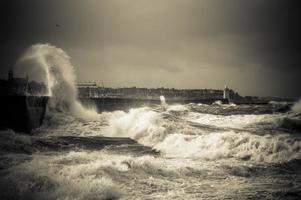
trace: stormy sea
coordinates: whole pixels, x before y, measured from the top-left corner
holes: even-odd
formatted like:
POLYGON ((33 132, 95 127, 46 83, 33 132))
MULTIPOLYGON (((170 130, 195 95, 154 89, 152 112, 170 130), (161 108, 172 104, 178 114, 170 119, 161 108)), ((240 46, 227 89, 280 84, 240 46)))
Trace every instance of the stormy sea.
POLYGON ((162 199, 297 199, 301 197, 301 143, 300 130, 294 129, 294 122, 300 124, 300 118, 292 117, 290 113, 277 112, 284 104, 272 103, 264 106, 236 105, 223 105, 219 104, 211 105, 194 104, 182 105, 170 105, 164 110, 160 107, 143 107, 131 109, 127 111, 102 112, 97 120, 85 120, 62 113, 48 113, 43 126, 35 131, 32 136, 22 134, 9 130, 1 132, 1 150, 0 177, 1 199, 162 199), (102 136, 114 137, 108 140, 102 136))
POLYGON ((43 125, 33 131, 32 136, 9 130, 1 130, 0 135, 0 199, 144 199, 301 199, 301 127, 300 104, 291 105, 286 102, 271 102, 266 105, 243 105, 215 103, 211 105, 199 104, 181 104, 169 105, 161 96, 161 105, 134 107, 128 110, 117 110, 110 112, 99 112, 83 107, 76 99, 76 90, 74 86, 74 77, 66 76, 65 70, 73 68, 64 52, 50 45, 36 45, 24 57, 39 60, 39 65, 43 64, 47 80, 51 86, 50 99, 43 125), (56 68, 48 69, 57 59, 56 68))

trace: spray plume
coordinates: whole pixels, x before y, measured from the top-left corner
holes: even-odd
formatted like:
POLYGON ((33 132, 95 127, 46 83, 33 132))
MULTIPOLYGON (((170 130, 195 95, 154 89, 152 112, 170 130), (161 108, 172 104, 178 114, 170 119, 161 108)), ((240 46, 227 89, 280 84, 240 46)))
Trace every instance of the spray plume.
POLYGON ((32 46, 28 49, 26 51, 20 59, 17 66, 25 67, 30 75, 30 67, 28 67, 28 63, 30 63, 36 74, 38 73, 39 78, 47 85, 48 89, 48 94, 50 97, 48 104, 48 107, 52 110, 56 110, 61 112, 65 112, 74 116, 89 120, 97 119, 99 115, 95 111, 84 108, 77 99, 77 89, 75 86, 76 81, 76 77, 74 72, 74 68, 70 61, 70 57, 61 49, 52 45, 48 44, 37 44, 32 46))
POLYGON ((167 106, 167 104, 164 96, 162 95, 160 96, 161 106, 163 110, 166 110, 167 106))

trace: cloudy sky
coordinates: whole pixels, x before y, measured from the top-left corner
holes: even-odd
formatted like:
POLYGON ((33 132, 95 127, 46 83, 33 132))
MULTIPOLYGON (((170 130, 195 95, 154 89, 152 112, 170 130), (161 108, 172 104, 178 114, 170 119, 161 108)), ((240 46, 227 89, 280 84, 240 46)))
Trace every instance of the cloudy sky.
POLYGON ((284 97, 301 97, 301 52, 299 11, 300 5, 299 1, 264 0, 84 0, 9 0, 1 0, 1 40, 0 53, 1 78, 6 77, 7 71, 10 67, 14 66, 18 58, 26 48, 35 43, 49 43, 63 49, 70 55, 79 81, 95 81, 99 83, 103 81, 105 86, 118 87, 127 86, 150 87, 197 88, 222 88, 226 84, 243 95, 277 96, 284 97))

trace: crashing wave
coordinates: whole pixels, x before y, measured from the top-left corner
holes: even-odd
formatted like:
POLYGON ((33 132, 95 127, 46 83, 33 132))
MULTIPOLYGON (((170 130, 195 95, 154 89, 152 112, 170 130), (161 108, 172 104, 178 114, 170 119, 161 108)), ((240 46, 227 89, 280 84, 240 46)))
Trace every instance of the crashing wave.
POLYGON ((52 45, 48 44, 37 44, 30 47, 24 54, 19 61, 17 67, 21 71, 23 67, 26 72, 34 74, 47 85, 48 89, 48 95, 51 97, 48 103, 48 107, 52 110, 63 112, 70 114, 77 117, 89 120, 97 119, 99 117, 97 113, 93 110, 89 110, 83 107, 77 99, 76 77, 75 75, 74 68, 71 63, 69 55, 61 49, 52 45))

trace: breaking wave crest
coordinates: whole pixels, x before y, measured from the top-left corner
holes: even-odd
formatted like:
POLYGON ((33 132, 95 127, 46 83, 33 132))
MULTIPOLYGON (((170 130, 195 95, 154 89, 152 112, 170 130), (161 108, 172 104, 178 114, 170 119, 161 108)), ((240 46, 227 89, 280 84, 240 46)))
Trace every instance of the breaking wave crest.
POLYGON ((129 137, 145 145, 153 146, 155 144, 163 140, 167 134, 166 129, 163 125, 164 122, 159 113, 152 110, 150 108, 144 107, 145 108, 132 109, 127 113, 123 111, 117 111, 110 113, 105 113, 109 126, 104 130, 104 134, 108 136, 129 137))

